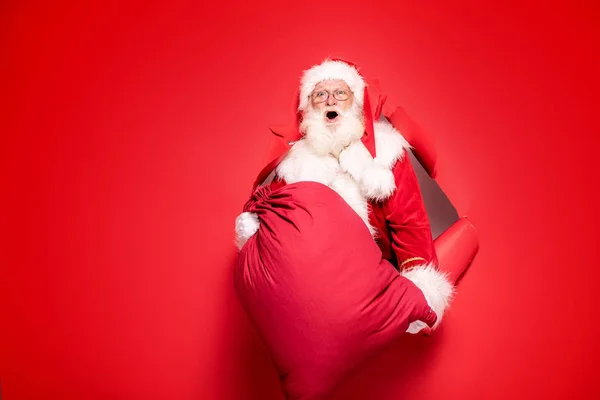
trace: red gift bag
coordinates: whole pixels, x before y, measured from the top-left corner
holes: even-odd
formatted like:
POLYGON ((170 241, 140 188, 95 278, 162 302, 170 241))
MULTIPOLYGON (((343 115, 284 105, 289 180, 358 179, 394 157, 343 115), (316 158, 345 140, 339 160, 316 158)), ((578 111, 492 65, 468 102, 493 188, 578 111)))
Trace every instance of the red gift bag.
POLYGON ((314 182, 299 182, 272 190, 267 187, 258 188, 243 210, 258 217, 259 229, 242 247, 235 267, 234 280, 237 295, 267 348, 279 374, 283 390, 289 399, 322 399, 354 368, 388 344, 405 333, 410 323, 419 320, 431 326, 436 322, 436 315, 428 305, 422 292, 409 280, 401 276, 391 264, 381 258, 381 252, 361 219, 336 192, 324 185, 314 182))

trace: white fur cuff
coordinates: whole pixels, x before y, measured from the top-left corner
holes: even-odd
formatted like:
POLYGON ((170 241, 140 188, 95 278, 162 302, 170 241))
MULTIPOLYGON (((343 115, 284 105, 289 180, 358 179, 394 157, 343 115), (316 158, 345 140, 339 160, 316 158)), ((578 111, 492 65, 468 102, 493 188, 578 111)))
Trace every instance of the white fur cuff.
POLYGON ((244 212, 236 218, 235 227, 237 239, 237 245, 238 249, 241 249, 248 239, 254 235, 258 230, 260 226, 258 216, 254 213, 244 212))
POLYGON ((423 293, 429 305, 437 315, 437 320, 433 328, 437 328, 441 322, 445 311, 447 310, 454 295, 454 287, 447 278, 447 274, 441 272, 434 266, 429 264, 415 267, 401 273, 405 277, 413 282, 423 293))

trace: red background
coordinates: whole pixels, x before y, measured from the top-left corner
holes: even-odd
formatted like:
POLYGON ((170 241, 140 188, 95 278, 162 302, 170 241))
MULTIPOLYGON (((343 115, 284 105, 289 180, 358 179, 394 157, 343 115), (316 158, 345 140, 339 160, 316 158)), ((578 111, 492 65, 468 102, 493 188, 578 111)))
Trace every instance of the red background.
POLYGON ((482 246, 440 331, 430 338, 407 338, 342 385, 335 398, 364 399, 598 398, 599 329, 596 321, 599 298, 597 159, 600 13, 596 1, 467 3, 395 2, 369 5, 332 2, 300 3, 283 8, 286 2, 189 4, 166 2, 80 4, 4 1, 0 8, 1 137, 0 148, 0 377, 4 399, 41 399, 280 399, 277 377, 238 304, 232 289, 233 223, 262 164, 269 137, 268 125, 286 121, 301 70, 331 54, 356 61, 368 76, 379 76, 385 89, 433 136, 439 156, 439 182, 462 214, 469 216, 478 230, 482 246))

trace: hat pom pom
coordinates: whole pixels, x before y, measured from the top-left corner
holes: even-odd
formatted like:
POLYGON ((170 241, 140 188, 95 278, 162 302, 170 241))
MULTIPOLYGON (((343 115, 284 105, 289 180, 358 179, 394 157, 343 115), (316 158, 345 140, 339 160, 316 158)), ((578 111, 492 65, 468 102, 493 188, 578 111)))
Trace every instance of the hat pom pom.
POLYGON ((365 170, 361 178, 361 186, 363 194, 367 198, 379 201, 386 199, 393 193, 396 188, 394 176, 391 170, 384 167, 374 165, 365 170))

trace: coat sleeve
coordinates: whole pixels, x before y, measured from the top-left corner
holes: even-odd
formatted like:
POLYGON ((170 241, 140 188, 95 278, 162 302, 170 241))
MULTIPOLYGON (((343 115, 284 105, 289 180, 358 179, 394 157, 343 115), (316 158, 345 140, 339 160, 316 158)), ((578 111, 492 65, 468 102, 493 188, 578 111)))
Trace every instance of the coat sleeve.
POLYGON ((401 271, 422 264, 428 264, 437 265, 438 261, 434 246, 429 219, 425 207, 417 177, 407 153, 404 149, 403 157, 397 161, 393 168, 396 187, 394 194, 388 200, 385 207, 386 220, 391 234, 391 245, 398 261, 398 266, 401 271))
POLYGON ((390 229, 392 249, 397 257, 400 273, 421 289, 429 305, 435 312, 438 318, 434 328, 438 327, 446 310, 449 306, 454 293, 454 287, 450 282, 447 275, 439 270, 437 256, 435 249, 428 217, 417 178, 408 155, 404 149, 405 153, 402 158, 396 162, 393 170, 396 186, 396 190, 387 202, 385 208, 387 223, 390 229))

